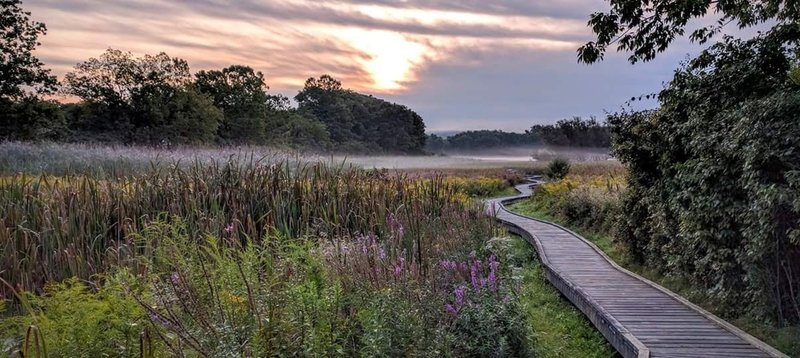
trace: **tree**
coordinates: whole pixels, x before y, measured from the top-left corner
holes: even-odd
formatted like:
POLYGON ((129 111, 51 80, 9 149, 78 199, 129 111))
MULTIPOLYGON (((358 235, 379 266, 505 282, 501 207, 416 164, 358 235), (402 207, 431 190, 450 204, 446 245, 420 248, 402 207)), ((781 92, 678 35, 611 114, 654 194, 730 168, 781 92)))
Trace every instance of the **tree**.
POLYGON ((39 45, 38 36, 46 34, 46 28, 44 24, 30 20, 30 13, 22 10, 20 0, 0 0, 0 99, 18 99, 26 94, 25 87, 32 87, 40 92, 48 92, 54 88, 56 83, 55 77, 51 76, 49 70, 43 68, 43 63, 31 53, 39 45))
POLYGON ((295 111, 286 109, 276 110, 268 114, 269 121, 267 127, 268 136, 267 141, 271 145, 283 146, 302 149, 325 150, 330 149, 331 145, 329 134, 325 125, 320 121, 303 116, 295 111))
POLYGON ((76 96, 87 102, 104 103, 111 106, 128 104, 137 91, 145 87, 164 86, 177 87, 187 85, 191 78, 188 64, 185 60, 178 58, 173 58, 162 52, 154 56, 148 54, 141 57, 134 57, 132 53, 109 48, 99 58, 92 58, 75 66, 75 70, 66 74, 64 80, 66 94, 76 96))
POLYGON ((159 86, 145 87, 136 92, 132 101, 137 141, 155 144, 201 144, 210 143, 215 140, 218 128, 223 119, 222 113, 208 96, 200 93, 190 86, 179 87, 159 86))
POLYGON ((800 18, 800 10, 794 0, 774 0, 752 1, 730 0, 688 0, 684 1, 668 0, 643 1, 639 0, 610 0, 611 9, 604 13, 600 12, 591 14, 588 24, 597 37, 595 41, 588 42, 578 50, 579 62, 592 63, 601 60, 609 46, 616 44, 619 51, 632 52, 628 60, 632 63, 651 60, 660 52, 664 51, 677 37, 683 36, 690 20, 713 13, 719 17, 714 24, 694 29, 689 36, 692 41, 704 43, 729 23, 734 22, 740 28, 750 27, 768 22, 774 22, 773 29, 796 26, 800 18))
POLYGON ((28 141, 55 140, 63 139, 66 134, 66 127, 64 114, 57 103, 50 101, 45 101, 31 96, 27 96, 14 102, 0 98, 0 141, 5 140, 28 141))
POLYGON ((315 119, 325 124, 331 140, 338 150, 347 151, 374 151, 379 150, 402 153, 421 153, 425 144, 424 122, 418 114, 404 106, 392 103, 370 96, 343 89, 340 82, 328 75, 324 75, 319 78, 308 78, 303 89, 295 97, 298 103, 298 113, 306 117, 315 119))
POLYGON ((330 133, 331 140, 336 143, 340 144, 357 140, 353 132, 354 120, 352 116, 353 110, 359 110, 354 108, 349 108, 344 99, 344 92, 341 88, 341 83, 328 75, 322 75, 319 79, 313 78, 309 78, 305 83, 304 88, 294 97, 298 104, 298 109, 302 115, 313 118, 325 123, 330 133))
POLYGON ((98 58, 92 58, 77 65, 76 70, 65 75, 65 92, 83 99, 79 109, 70 108, 71 124, 73 128, 90 133, 95 139, 147 143, 205 143, 212 140, 221 120, 219 111, 210 99, 191 88, 189 66, 185 60, 171 57, 164 53, 135 57, 129 52, 109 49, 98 58))
POLYGON ((720 310, 730 315, 749 314, 783 324, 800 324, 800 210, 800 120, 800 87, 790 76, 800 38, 800 27, 778 28, 746 41, 726 37, 675 72, 673 79, 658 95, 661 107, 654 111, 616 114, 609 119, 614 133, 614 154, 628 168, 628 187, 623 204, 617 239, 626 246, 632 260, 659 270, 666 275, 684 278, 711 297, 720 310))
POLYGON ((611 145, 610 129, 608 125, 598 122, 593 116, 586 120, 579 117, 559 120, 555 125, 534 125, 526 132, 529 136, 539 139, 546 144, 559 146, 594 147, 607 148, 611 145))
POLYGON ((265 118, 272 102, 266 92, 268 88, 265 82, 263 74, 247 66, 233 65, 221 70, 201 71, 195 75, 195 85, 199 91, 210 96, 216 106, 222 110, 225 116, 225 120, 220 128, 220 136, 226 140, 238 142, 259 143, 263 142, 265 135, 265 118))

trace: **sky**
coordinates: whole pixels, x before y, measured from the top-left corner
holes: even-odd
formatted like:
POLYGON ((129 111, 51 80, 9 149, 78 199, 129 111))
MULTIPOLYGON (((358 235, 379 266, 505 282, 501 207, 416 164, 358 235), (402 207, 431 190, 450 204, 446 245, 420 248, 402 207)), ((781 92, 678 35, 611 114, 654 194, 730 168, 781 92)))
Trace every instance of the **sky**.
POLYGON ((329 73, 341 81, 343 86, 408 106, 422 116, 429 132, 492 129, 521 131, 535 124, 549 124, 563 118, 594 115, 603 118, 605 113, 617 111, 629 98, 659 91, 688 54, 696 54, 700 48, 681 40, 652 62, 628 65, 625 54, 609 52, 603 62, 591 65, 577 63, 576 48, 593 38, 586 24, 590 13, 608 9, 603 0, 375 0, 246 0, 234 1, 212 0, 24 0, 23 7, 49 28, 36 54, 60 78, 79 62, 98 56, 109 47, 141 55, 162 52, 188 60, 193 71, 222 68, 232 64, 244 64, 264 73, 271 92, 293 97, 307 78, 329 73))

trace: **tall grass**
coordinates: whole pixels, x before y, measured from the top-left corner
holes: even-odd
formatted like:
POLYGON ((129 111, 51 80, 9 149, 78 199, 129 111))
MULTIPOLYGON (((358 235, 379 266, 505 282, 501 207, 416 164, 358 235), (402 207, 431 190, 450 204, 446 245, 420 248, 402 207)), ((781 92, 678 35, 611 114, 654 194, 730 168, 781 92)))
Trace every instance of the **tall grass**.
POLYGON ((501 180, 482 180, 473 185, 463 180, 437 177, 418 178, 318 164, 227 160, 202 162, 169 167, 155 166, 140 175, 111 178, 13 175, 0 181, 0 204, 5 208, 0 227, 0 277, 8 283, 1 292, 13 305, 0 322, 0 339, 10 339, 12 349, 47 348, 47 353, 32 353, 28 356, 258 356, 273 355, 376 356, 397 355, 496 356, 525 355, 529 349, 514 282, 505 261, 484 244, 499 228, 469 196, 497 189, 501 180))
POLYGON ((481 160, 469 157, 437 156, 398 156, 346 155, 310 153, 256 146, 230 147, 188 147, 166 148, 138 146, 118 146, 82 144, 2 142, 0 146, 0 176, 22 173, 59 175, 87 175, 104 178, 139 174, 148 171, 154 166, 188 166, 195 162, 224 161, 231 159, 259 158, 265 163, 288 161, 294 162, 323 163, 334 165, 343 164, 357 168, 401 170, 412 174, 421 173, 443 173, 458 176, 483 176, 500 177, 506 168, 540 173, 547 163, 547 157, 565 157, 576 163, 577 171, 594 170, 611 167, 622 168, 617 161, 607 160, 608 156, 574 155, 582 151, 568 148, 547 149, 548 154, 535 161, 519 161, 500 158, 492 160, 481 160))
POLYGON ((141 231, 144 225, 160 217, 181 219, 193 238, 205 233, 226 234, 237 242, 258 241, 269 232, 296 238, 308 234, 331 238, 371 232, 381 235, 389 230, 388 218, 393 217, 403 223, 407 231, 402 243, 412 259, 424 269, 428 264, 425 260, 425 252, 436 248, 435 241, 441 234, 476 228, 469 222, 488 222, 481 230, 489 230, 488 221, 482 218, 479 209, 465 210, 469 204, 455 185, 440 177, 415 182, 402 176, 383 177, 367 171, 331 167, 319 164, 296 164, 282 162, 266 165, 253 160, 244 162, 235 161, 196 163, 188 167, 155 167, 145 174, 133 177, 98 179, 86 176, 60 177, 17 175, 0 180, 0 204, 4 209, 0 222, 0 276, 24 289, 39 289, 46 282, 75 276, 84 279, 135 256, 148 254, 154 243, 138 240, 130 234, 141 231), (439 220, 446 214, 459 216, 451 220, 439 220))

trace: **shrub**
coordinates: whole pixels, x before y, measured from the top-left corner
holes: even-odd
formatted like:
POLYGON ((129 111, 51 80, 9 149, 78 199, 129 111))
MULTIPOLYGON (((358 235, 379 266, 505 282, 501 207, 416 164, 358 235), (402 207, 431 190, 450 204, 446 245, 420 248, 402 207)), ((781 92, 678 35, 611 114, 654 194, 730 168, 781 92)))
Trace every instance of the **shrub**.
POLYGON ((559 158, 554 160, 550 162, 545 173, 546 177, 552 180, 559 180, 565 178, 569 174, 570 168, 570 164, 568 160, 559 158))
POLYGON ((470 294, 465 305, 458 313, 454 322, 455 327, 454 340, 456 356, 505 357, 528 356, 528 349, 526 342, 527 327, 522 310, 516 298, 486 290, 482 290, 470 294))
POLYGON ((125 293, 124 286, 113 277, 109 278, 105 285, 95 292, 82 281, 75 279, 70 279, 60 283, 52 283, 47 286, 41 296, 28 293, 21 294, 30 312, 26 315, 7 318, 0 326, 7 329, 0 338, 7 338, 13 331, 14 337, 27 337, 27 341, 19 341, 17 346, 24 347, 27 343, 31 347, 38 346, 45 350, 50 357, 100 357, 104 356, 127 357, 139 357, 139 338, 147 323, 146 316, 135 300, 125 293), (34 327, 44 344, 36 342, 36 338, 27 334, 28 327, 34 327))
POLYGON ((531 199, 531 203, 540 211, 554 217, 554 219, 567 225, 594 232, 611 232, 620 214, 620 208, 621 194, 625 192, 621 177, 611 175, 605 176, 570 177, 557 181, 545 183, 538 187, 531 199))
POLYGON ((620 236, 637 262, 658 269, 662 274, 685 279, 716 302, 716 307, 726 316, 747 315, 782 324, 800 324, 800 189, 800 151, 800 123, 797 116, 800 111, 800 92, 788 73, 796 59, 795 49, 800 38, 797 26, 786 26, 745 41, 728 38, 708 49, 676 72, 672 81, 658 96, 662 106, 656 111, 617 114, 610 119, 615 136, 614 153, 630 170, 629 191, 623 202, 624 219, 620 223, 620 236))

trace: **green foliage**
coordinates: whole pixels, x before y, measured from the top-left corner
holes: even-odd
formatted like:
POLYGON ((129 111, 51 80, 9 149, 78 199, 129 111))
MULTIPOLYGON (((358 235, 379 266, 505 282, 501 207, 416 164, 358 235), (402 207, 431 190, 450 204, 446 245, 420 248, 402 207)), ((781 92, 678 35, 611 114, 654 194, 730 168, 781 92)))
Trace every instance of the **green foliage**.
POLYGON ((350 332, 346 329, 347 317, 339 317, 342 292, 336 278, 330 275, 310 243, 303 240, 285 240, 275 237, 264 246, 244 243, 241 247, 225 238, 207 237, 205 242, 199 244, 188 236, 185 225, 176 218, 173 223, 157 222, 148 226, 137 240, 160 243, 148 261, 148 275, 138 278, 132 286, 145 288, 134 294, 158 331, 168 350, 175 354, 180 354, 176 347, 205 356, 237 356, 250 353, 257 356, 308 354, 312 355, 343 354, 344 338, 350 332))
POLYGON ((591 179, 583 178, 579 180, 569 178, 540 185, 535 191, 530 200, 522 201, 514 205, 515 209, 522 210, 525 214, 546 220, 554 221, 578 228, 582 231, 608 233, 612 232, 620 214, 620 199, 626 190, 619 185, 619 178, 610 177, 595 177, 591 179))
POLYGON ((593 116, 585 120, 580 117, 573 117, 573 118, 560 120, 554 125, 535 125, 525 133, 535 138, 539 138, 545 144, 557 146, 590 147, 598 147, 605 148, 610 147, 611 138, 609 125, 598 122, 593 116))
POLYGON ((538 139, 528 133, 521 133, 507 132, 496 130, 478 130, 461 132, 447 138, 442 138, 436 135, 430 135, 427 140, 426 146, 426 150, 434 152, 439 152, 447 150, 473 150, 490 148, 533 145, 538 143, 538 139))
POLYGON ((161 213, 182 218, 192 233, 217 233, 227 226, 236 224, 235 237, 239 239, 252 238, 256 241, 275 230, 291 238, 313 233, 344 237, 371 231, 381 233, 389 230, 388 218, 391 212, 399 220, 410 225, 405 231, 416 239, 402 242, 407 251, 417 253, 417 265, 427 264, 429 250, 439 238, 440 231, 486 233, 490 220, 477 220, 482 210, 465 201, 457 186, 440 177, 418 182, 401 176, 377 177, 365 171, 334 168, 323 165, 302 165, 289 162, 212 162, 166 168, 154 166, 137 177, 114 177, 102 179, 87 177, 32 177, 21 175, 3 179, 0 189, 0 202, 5 209, 0 239, 11 244, 0 247, 0 275, 28 289, 38 288, 47 280, 60 280, 73 276, 87 279, 108 265, 117 263, 117 259, 107 254, 107 250, 121 250, 132 255, 139 254, 125 238, 161 213), (442 222, 440 217, 452 214, 453 221, 442 222), (92 249, 76 251, 69 247, 88 247, 92 249))
POLYGON ((217 110, 209 105, 207 99, 186 88, 190 80, 189 67, 185 60, 170 57, 164 53, 135 58, 130 52, 109 49, 98 58, 92 58, 75 66, 75 71, 65 74, 65 92, 83 99, 80 110, 71 112, 79 118, 72 118, 75 130, 108 133, 111 138, 121 139, 127 142, 158 143, 197 143, 208 139, 207 131, 214 132, 219 122, 217 110))
MULTIPOLYGON (((495 285, 473 290, 463 316, 452 318, 444 309, 448 300, 441 287, 465 283, 447 281, 439 265, 417 265, 443 257, 464 256, 482 242, 469 236, 487 237, 481 221, 458 218, 468 229, 435 230, 448 233, 438 239, 436 249, 427 248, 422 260, 405 253, 405 226, 414 237, 417 224, 390 218, 390 230, 382 239, 373 234, 356 240, 340 236, 292 238, 273 231, 255 242, 237 236, 238 226, 223 229, 220 235, 196 237, 195 231, 179 217, 160 216, 126 238, 141 255, 121 247, 112 250, 117 261, 106 280, 94 283, 99 291, 91 291, 77 279, 68 280, 42 297, 27 294, 36 314, 8 318, 0 327, 15 327, 0 334, 0 338, 21 337, 31 322, 38 327, 52 356, 138 355, 139 335, 151 346, 153 356, 177 355, 222 356, 287 356, 304 355, 317 356, 396 355, 525 356, 527 326, 521 316, 511 280, 492 280, 495 285), (82 305, 69 305, 78 299, 82 305)), ((508 270, 490 257, 488 266, 503 278, 508 270)), ((452 212, 440 212, 435 218, 451 218, 452 212)), ((16 340, 17 349, 25 344, 16 340)))
POLYGON ((482 149, 520 146, 521 147, 540 144, 556 146, 587 147, 606 148, 610 146, 610 129, 605 123, 599 123, 593 116, 585 120, 579 117, 559 120, 555 125, 535 125, 523 133, 507 132, 496 130, 482 130, 461 132, 446 138, 443 138, 433 134, 427 137, 426 150, 432 152, 459 151, 473 151, 482 149))
POLYGON ((220 129, 220 136, 225 142, 262 144, 265 136, 265 118, 269 109, 268 96, 265 91, 267 87, 262 72, 257 72, 248 66, 234 65, 220 70, 200 71, 195 76, 195 85, 200 92, 211 96, 215 106, 222 110, 226 118, 220 129))
POLYGON ((109 48, 97 58, 91 58, 76 65, 75 70, 66 74, 64 78, 65 93, 77 97, 86 102, 106 104, 110 106, 130 106, 131 99, 139 92, 167 87, 172 88, 178 87, 188 84, 191 78, 187 61, 179 58, 173 58, 162 52, 154 56, 148 55, 141 57, 134 57, 132 53, 109 48))
POLYGON ((457 356, 506 357, 526 356, 528 352, 526 337, 528 326, 522 308, 517 300, 501 293, 483 290, 469 297, 469 304, 456 316, 454 324, 454 350, 457 356))
POLYGON ((748 41, 728 39, 708 49, 677 72, 671 83, 658 95, 662 105, 657 111, 619 114, 610 119, 616 136, 614 153, 630 170, 630 189, 625 196, 622 211, 625 215, 620 226, 620 237, 636 262, 660 269, 663 274, 686 278, 692 285, 705 291, 728 316, 737 316, 745 313, 781 324, 800 322, 800 240, 799 152, 800 124, 796 119, 800 109, 800 92, 788 75, 795 56, 800 30, 795 27, 779 28, 748 41))
POLYGON ((58 104, 33 97, 26 97, 15 102, 0 100, 0 134, 0 140, 29 141, 59 140, 65 138, 67 129, 65 118, 58 104))
POLYGON ((216 108, 208 97, 199 93, 190 87, 174 88, 145 88, 141 91, 137 92, 132 100, 132 105, 135 110, 134 116, 136 125, 134 136, 138 142, 169 144, 200 144, 212 142, 216 137, 217 129, 223 119, 222 112, 216 108))
POLYGON ((549 163, 545 173, 546 177, 552 180, 559 180, 565 178, 569 174, 571 166, 568 160, 559 158, 555 159, 549 163))
POLYGON ((43 296, 25 293, 25 299, 33 311, 21 316, 13 316, 4 320, 0 327, 5 326, 9 329, 3 336, 14 331, 18 338, 27 336, 26 332, 31 325, 37 330, 49 357, 98 357, 102 356, 139 357, 139 337, 147 323, 144 312, 133 298, 127 295, 122 285, 114 277, 110 277, 99 291, 93 292, 83 281, 72 279, 47 285, 43 296))
POLYGON ((43 68, 43 63, 32 53, 39 44, 38 37, 46 33, 45 24, 30 20, 30 13, 23 10, 20 6, 21 0, 2 0, 0 6, 0 55, 0 100, 18 99, 26 95, 25 87, 32 87, 41 92, 47 92, 53 89, 56 83, 56 78, 50 75, 50 71, 43 68))
POLYGON ((267 129, 267 142, 274 145, 292 147, 296 147, 320 150, 330 149, 332 145, 327 128, 322 122, 303 116, 292 110, 280 110, 271 112, 268 116, 267 129))
POLYGON ((610 0, 611 9, 606 13, 596 12, 591 15, 588 25, 596 35, 597 39, 582 46, 578 51, 579 62, 592 63, 602 60, 605 50, 615 43, 618 50, 632 52, 629 58, 630 63, 652 60, 659 53, 664 51, 677 38, 684 35, 687 26, 693 19, 705 17, 712 12, 719 17, 715 23, 693 30, 689 36, 692 41, 704 43, 720 32, 726 24, 734 21, 739 28, 750 27, 765 23, 773 23, 773 29, 784 27, 796 27, 800 16, 795 2, 782 0, 750 1, 723 0, 719 1, 696 0, 682 1, 663 1, 645 2, 633 0, 610 0))
POLYGON ((318 78, 307 79, 305 86, 295 97, 298 103, 298 113, 318 120, 325 124, 330 134, 330 138, 340 151, 379 151, 401 153, 421 153, 425 143, 425 126, 420 116, 406 107, 348 90, 342 89, 341 83, 326 74, 318 78))
POLYGON ((389 288, 381 292, 378 292, 366 303, 358 314, 357 318, 363 332, 360 338, 360 346, 359 355, 368 357, 389 356, 394 357, 411 355, 416 352, 440 352, 447 351, 450 340, 446 337, 437 338, 445 331, 439 327, 426 327, 426 323, 418 312, 413 312, 418 309, 402 295, 398 295, 389 288))

